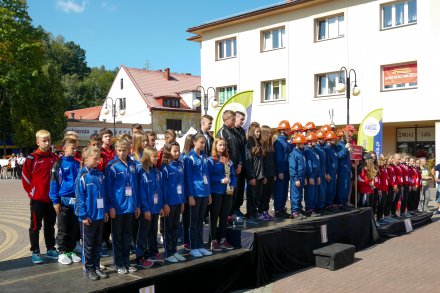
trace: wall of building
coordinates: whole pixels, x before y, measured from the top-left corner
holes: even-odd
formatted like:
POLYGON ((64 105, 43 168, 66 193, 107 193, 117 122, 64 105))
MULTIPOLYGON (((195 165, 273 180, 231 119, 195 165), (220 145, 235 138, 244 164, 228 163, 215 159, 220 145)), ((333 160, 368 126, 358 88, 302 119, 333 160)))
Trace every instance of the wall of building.
MULTIPOLYGON (((326 98, 315 98, 315 74, 337 71, 343 66, 356 69, 358 85, 361 89, 361 95, 350 100, 350 123, 359 124, 367 113, 377 108, 384 108, 384 122, 439 120, 438 110, 434 107, 430 107, 438 98, 436 69, 440 63, 435 48, 439 48, 439 9, 435 0, 418 1, 417 24, 408 26, 381 31, 380 27, 381 21, 380 5, 390 1, 342 0, 340 1, 326 1, 325 3, 286 13, 282 13, 257 20, 203 33, 203 42, 201 48, 201 66, 202 85, 218 87, 237 84, 237 91, 254 90, 253 120, 275 127, 280 119, 305 122, 312 120, 318 125, 330 122, 328 113, 329 109, 334 109, 334 123, 339 124, 346 124, 346 101, 345 94, 326 98), (385 92, 381 91, 381 66, 417 60, 418 74, 418 87, 414 89, 389 91, 385 92), (315 43, 315 22, 317 18, 333 15, 344 12, 346 29, 345 37, 315 43), (285 25, 286 33, 286 48, 267 52, 260 52, 260 31, 285 25), (261 81, 285 78, 287 83, 287 101, 261 103, 262 88, 261 81), (216 41, 235 36, 237 40, 237 57, 225 60, 215 61, 216 41)), ((210 109, 209 113, 215 117, 218 110, 210 109)))
MULTIPOLYGON (((152 123, 150 110, 148 109, 147 105, 125 70, 121 67, 115 79, 107 96, 112 98, 115 102, 117 98, 126 98, 126 107, 124 115, 117 115, 116 120, 117 122, 130 123, 150 124, 152 123), (121 89, 121 79, 123 79, 123 89, 121 89)), ((104 114, 106 110, 106 106, 105 101, 98 120, 102 121, 113 122, 113 117, 111 111, 111 102, 109 98, 107 101, 107 108, 110 110, 108 114, 104 114)), ((118 106, 116 110, 119 110, 119 101, 115 104, 118 106)))
POLYGON ((200 126, 200 113, 179 112, 159 111, 152 111, 153 125, 153 131, 159 134, 163 134, 167 129, 166 119, 171 119, 182 120, 182 134, 186 133, 191 127, 195 128, 197 130, 200 126))

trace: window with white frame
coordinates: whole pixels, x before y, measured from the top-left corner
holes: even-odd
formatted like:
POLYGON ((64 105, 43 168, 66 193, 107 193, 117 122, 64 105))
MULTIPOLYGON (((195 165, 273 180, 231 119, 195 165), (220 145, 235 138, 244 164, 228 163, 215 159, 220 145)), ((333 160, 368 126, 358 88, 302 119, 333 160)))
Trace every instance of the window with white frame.
POLYGON ((317 92, 317 96, 319 97, 324 96, 339 95, 341 94, 336 91, 336 85, 339 83, 345 83, 345 72, 332 72, 328 73, 325 73, 316 75, 317 92))
POLYGON ((417 81, 418 77, 417 70, 417 62, 412 62, 408 63, 395 65, 390 65, 382 66, 382 85, 383 83, 382 89, 386 91, 387 90, 397 89, 416 88, 417 86, 417 81))
POLYGON ((281 79, 279 80, 265 81, 262 83, 263 93, 263 102, 268 102, 275 101, 286 100, 286 81, 285 79, 281 79))
POLYGON ((237 86, 235 84, 234 86, 219 87, 216 91, 218 95, 218 101, 220 105, 222 105, 233 96, 236 94, 237 90, 237 86))
POLYGON ((262 34, 262 51, 267 51, 276 49, 285 48, 285 27, 280 27, 282 28, 278 28, 267 31, 263 31, 262 34))
POLYGON ((336 38, 343 37, 345 33, 344 15, 335 15, 337 16, 332 16, 322 19, 318 19, 316 22, 317 34, 316 32, 317 40, 319 41, 336 38))
POLYGON ((236 57, 237 53, 237 45, 236 38, 232 38, 223 40, 217 42, 217 60, 221 60, 236 57))
POLYGON ((387 4, 383 5, 381 9, 382 15, 382 29, 386 29, 396 27, 417 23, 417 0, 409 0, 400 2, 387 4))

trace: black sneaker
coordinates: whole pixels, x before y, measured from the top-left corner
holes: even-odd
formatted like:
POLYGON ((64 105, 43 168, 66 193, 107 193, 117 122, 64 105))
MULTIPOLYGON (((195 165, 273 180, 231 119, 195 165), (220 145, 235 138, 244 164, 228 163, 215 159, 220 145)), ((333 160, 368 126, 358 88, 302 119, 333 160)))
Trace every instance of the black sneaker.
POLYGON ((322 215, 320 211, 318 210, 314 211, 313 211, 311 215, 311 217, 320 217, 322 215))
POLYGON ((99 275, 96 273, 94 269, 89 269, 86 273, 87 278, 93 281, 96 281, 100 279, 99 275))
POLYGON ((277 218, 283 218, 285 219, 290 218, 291 215, 290 214, 283 210, 284 211, 276 211, 274 216, 277 218))
POLYGON ((98 278, 105 279, 109 277, 109 274, 99 269, 95 269, 96 276, 97 275, 100 277, 98 278))

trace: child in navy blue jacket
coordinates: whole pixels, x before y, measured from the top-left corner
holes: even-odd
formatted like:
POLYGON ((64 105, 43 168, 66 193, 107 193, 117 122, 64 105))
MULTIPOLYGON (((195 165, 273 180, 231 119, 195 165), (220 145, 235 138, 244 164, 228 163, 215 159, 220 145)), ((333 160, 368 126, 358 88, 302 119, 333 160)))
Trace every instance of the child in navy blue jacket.
POLYGON ((105 178, 103 173, 96 168, 100 161, 100 150, 95 147, 89 147, 83 150, 83 157, 85 161, 85 167, 81 169, 75 183, 75 192, 76 196, 75 207, 75 213, 81 222, 81 226, 83 243, 83 264, 87 277, 92 280, 97 280, 101 278, 108 278, 108 274, 99 270, 100 258, 100 254, 103 230, 103 222, 108 220, 108 200, 106 192, 105 178))
POLYGON ((212 199, 210 215, 211 249, 214 251, 220 251, 224 248, 229 250, 234 248, 226 240, 227 220, 232 201, 233 191, 236 186, 236 176, 233 164, 229 157, 226 147, 226 141, 222 138, 216 138, 213 144, 212 151, 212 156, 209 158, 208 163, 210 183, 210 187, 212 194, 212 199))
POLYGON ((140 179, 140 206, 146 222, 142 221, 138 232, 137 251, 141 252, 138 245, 142 246, 142 242, 145 243, 145 239, 148 238, 148 257, 147 261, 153 263, 163 263, 163 259, 160 255, 157 244, 158 224, 159 216, 163 216, 163 185, 161 172, 156 168, 158 157, 158 152, 150 147, 143 150, 142 167, 140 179), (145 228, 141 227, 145 224, 145 228))
POLYGON ((77 145, 77 141, 70 138, 65 138, 62 143, 64 154, 53 166, 51 170, 51 178, 49 195, 53 204, 57 217, 58 232, 57 233, 57 242, 59 253, 58 262, 67 265, 73 262, 80 262, 81 258, 76 255, 73 251, 76 245, 76 239, 79 238, 79 230, 78 219, 75 214, 74 210, 75 196, 75 182, 81 165, 74 158, 77 145))
POLYGON ((117 155, 106 167, 106 175, 107 191, 109 202, 109 211, 112 222, 113 257, 117 270, 118 274, 124 274, 137 271, 136 266, 130 266, 129 261, 131 234, 131 225, 133 214, 137 219, 140 214, 139 192, 138 190, 139 184, 138 175, 136 172, 136 162, 128 156, 129 150, 128 142, 120 138, 115 144, 117 155))
POLYGON ((295 146, 290 154, 289 159, 290 185, 291 212, 291 218, 296 219, 304 219, 302 212, 302 205, 303 193, 304 185, 307 184, 306 177, 306 159, 304 153, 304 149, 305 137, 301 134, 296 134, 293 139, 291 144, 295 144, 295 146))
POLYGON ((188 200, 190 208, 190 254, 194 257, 200 257, 210 255, 213 253, 203 248, 203 220, 207 206, 211 201, 209 178, 208 161, 204 151, 206 140, 203 134, 195 134, 193 137, 194 147, 187 155, 184 160, 184 171, 186 182, 185 188, 187 188, 188 200))
POLYGON ((185 196, 184 193, 184 172, 183 163, 179 160, 180 154, 180 145, 176 142, 172 142, 164 149, 163 162, 169 162, 163 165, 162 174, 164 191, 163 195, 164 209, 164 215, 163 228, 165 236, 165 249, 166 261, 173 263, 186 260, 185 258, 177 252, 178 233, 180 226, 180 216, 184 209, 185 196))

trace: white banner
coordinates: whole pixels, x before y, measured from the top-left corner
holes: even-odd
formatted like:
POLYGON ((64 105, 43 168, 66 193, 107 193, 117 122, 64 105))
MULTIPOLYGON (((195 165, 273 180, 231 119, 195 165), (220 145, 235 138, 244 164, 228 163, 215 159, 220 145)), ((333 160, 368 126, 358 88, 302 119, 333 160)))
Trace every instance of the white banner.
MULTIPOLYGON (((79 140, 89 140, 90 136, 93 134, 97 134, 101 128, 91 127, 68 127, 64 130, 67 131, 74 131, 79 134, 78 135, 79 140)), ((123 134, 126 133, 131 133, 131 129, 129 128, 116 128, 116 133, 114 133, 114 136, 118 136, 123 134)), ((109 128, 109 129, 113 131, 113 128, 109 128)))

